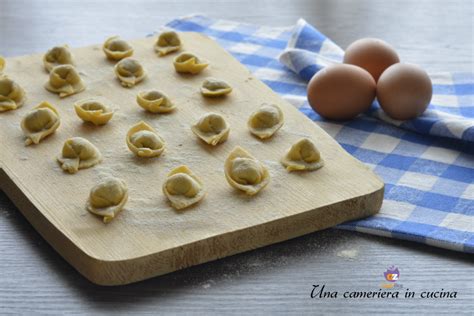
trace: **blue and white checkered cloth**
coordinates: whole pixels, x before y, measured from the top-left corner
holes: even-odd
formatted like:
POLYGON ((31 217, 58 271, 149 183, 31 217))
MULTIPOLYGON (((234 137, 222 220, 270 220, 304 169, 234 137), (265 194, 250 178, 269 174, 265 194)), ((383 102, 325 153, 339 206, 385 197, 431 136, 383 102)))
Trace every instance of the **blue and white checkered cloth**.
MULTIPOLYGON (((422 134, 427 134, 465 140, 474 143, 474 73, 440 73, 431 75, 434 90, 432 102, 425 113, 421 116, 415 119, 407 121, 401 121, 393 120, 385 114, 376 101, 366 114, 380 119, 405 129, 412 130, 422 134)), ((297 22, 296 27, 289 41, 287 48, 280 57, 280 61, 306 81, 309 81, 316 72, 328 65, 342 62, 344 51, 315 28, 302 19, 297 22)))
POLYGON ((169 22, 166 27, 181 31, 191 31, 203 33, 214 39, 250 70, 257 77, 333 136, 347 151, 373 169, 386 182, 385 199, 380 213, 369 218, 342 224, 338 228, 415 241, 453 250, 474 253, 474 101, 473 74, 443 74, 431 75, 434 87, 434 96, 428 112, 420 118, 406 122, 389 120, 376 104, 365 114, 351 121, 343 123, 324 120, 311 109, 306 100, 306 83, 313 74, 326 65, 340 61, 344 51, 303 20, 298 21, 296 27, 285 27, 281 28, 258 26, 194 15, 169 22))

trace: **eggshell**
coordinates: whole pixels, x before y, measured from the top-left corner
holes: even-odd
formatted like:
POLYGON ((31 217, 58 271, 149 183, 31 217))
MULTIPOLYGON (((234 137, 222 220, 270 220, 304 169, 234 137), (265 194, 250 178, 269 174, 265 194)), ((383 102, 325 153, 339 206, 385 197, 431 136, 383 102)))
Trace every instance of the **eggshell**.
POLYGON ((353 42, 346 50, 343 62, 347 64, 352 64, 363 68, 369 72, 377 82, 381 74, 390 66, 400 61, 399 57, 394 48, 383 40, 372 38, 365 38, 353 42))
POLYGON ((375 99, 376 91, 376 83, 370 74, 362 68, 356 66, 344 64, 339 64, 326 67, 315 74, 308 84, 307 94, 309 103, 316 112, 325 118, 337 120, 345 120, 350 119, 367 110, 375 99))
POLYGON ((391 118, 399 120, 407 120, 412 119, 422 114, 428 106, 432 97, 432 83, 429 77, 425 71, 416 65, 400 63, 390 66, 381 76, 377 84, 377 98, 379 103, 382 108, 391 118))

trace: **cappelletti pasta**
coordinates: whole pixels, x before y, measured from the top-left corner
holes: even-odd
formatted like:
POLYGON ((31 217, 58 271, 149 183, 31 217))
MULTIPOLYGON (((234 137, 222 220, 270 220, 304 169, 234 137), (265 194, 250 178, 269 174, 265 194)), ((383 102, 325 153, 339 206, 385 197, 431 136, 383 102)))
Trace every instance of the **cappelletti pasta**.
POLYGON ((24 117, 21 123, 21 127, 26 137, 25 145, 38 144, 41 140, 50 135, 56 131, 60 124, 60 120, 58 112, 53 105, 45 101, 34 108, 27 113, 24 117))
POLYGON ((128 147, 136 156, 141 157, 156 157, 160 156, 163 152, 165 148, 165 141, 161 137, 151 126, 146 123, 142 121, 132 127, 128 132, 126 138, 126 142, 128 147))
POLYGON ((201 117, 196 124, 191 127, 193 133, 206 143, 214 146, 227 140, 230 130, 229 126, 222 115, 215 113, 208 113, 201 117))
POLYGON ((128 189, 125 181, 117 178, 109 178, 93 187, 91 190, 86 206, 88 211, 103 218, 103 223, 108 223, 114 219, 120 211, 122 211, 128 199, 128 189))
POLYGON ((60 98, 66 97, 80 92, 85 90, 85 85, 83 81, 79 75, 75 67, 71 65, 59 65, 51 69, 49 80, 45 85, 45 88, 49 91, 58 94, 60 98))
POLYGON ((190 206, 197 203, 203 199, 206 194, 202 181, 194 174, 191 171, 188 167, 183 165, 172 170, 168 175, 163 185, 163 192, 170 202, 173 208, 179 210, 190 206))
POLYGON ((292 171, 307 170, 309 171, 314 170, 321 168, 324 164, 319 151, 311 140, 307 138, 303 138, 293 144, 286 154, 281 160, 281 163, 285 166, 288 171, 292 171))
POLYGON ((137 98, 137 102, 139 106, 148 111, 152 113, 167 113, 173 111, 176 107, 171 101, 168 96, 161 92, 157 90, 148 90, 146 91, 142 91, 138 93, 137 98))
POLYGON ((121 60, 116 64, 114 68, 116 76, 120 81, 122 86, 129 88, 134 86, 138 83, 142 81, 146 76, 146 71, 138 60, 129 57, 121 60))
POLYGON ((159 56, 163 56, 173 52, 178 51, 181 47, 181 41, 177 33, 173 31, 165 31, 160 34, 156 43, 155 44, 155 50, 158 54, 159 56))
POLYGON ((74 104, 75 111, 79 118, 86 122, 90 122, 96 125, 102 125, 107 124, 110 119, 112 118, 114 113, 110 106, 101 101, 93 99, 88 99, 79 101, 74 104))
POLYGON ((67 44, 63 46, 58 46, 54 47, 47 51, 43 57, 43 63, 45 68, 49 73, 55 66, 62 65, 75 65, 72 54, 67 44))
POLYGON ((185 73, 196 74, 200 72, 210 64, 206 61, 202 60, 194 54, 186 52, 183 52, 174 59, 174 66, 176 71, 180 73, 185 73))
POLYGON ((269 138, 277 131, 283 126, 284 120, 283 113, 279 107, 273 104, 263 104, 262 106, 250 115, 248 122, 248 127, 251 133, 261 139, 269 138))
POLYGON ((244 192, 249 195, 255 195, 266 186, 267 186, 270 180, 270 175, 267 167, 242 148, 237 145, 232 151, 226 159, 224 167, 226 179, 231 186, 244 192))
POLYGON ((232 92, 232 87, 226 82, 225 81, 213 78, 207 78, 203 83, 201 87, 201 94, 207 97, 217 97, 226 95, 232 92))
POLYGON ((6 112, 4 111, 14 110, 22 106, 26 99, 25 92, 23 88, 19 86, 16 82, 4 76, 0 76, 0 112, 6 112))
POLYGON ((96 165, 101 162, 102 156, 99 150, 90 142, 86 139, 81 137, 73 137, 66 140, 63 146, 61 154, 57 158, 57 159, 63 170, 67 172, 72 174, 77 173, 79 169, 89 168, 96 165))
POLYGON ((134 51, 132 46, 126 41, 122 39, 118 36, 112 36, 105 41, 103 45, 103 50, 107 58, 111 60, 120 60, 132 56, 134 51))

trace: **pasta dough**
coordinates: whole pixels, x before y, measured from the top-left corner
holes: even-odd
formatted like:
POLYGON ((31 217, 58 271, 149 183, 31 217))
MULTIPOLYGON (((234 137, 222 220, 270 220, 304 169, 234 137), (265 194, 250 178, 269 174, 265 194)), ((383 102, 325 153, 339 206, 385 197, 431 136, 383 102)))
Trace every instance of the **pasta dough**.
POLYGON ((202 200, 206 194, 201 180, 195 175, 191 171, 187 166, 183 165, 172 170, 168 175, 163 185, 163 192, 170 202, 173 208, 179 210, 190 206, 202 200))
POLYGON ((142 81, 146 76, 146 72, 138 60, 128 57, 118 62, 114 67, 115 73, 118 78, 123 86, 129 88, 134 86, 138 83, 142 81))
POLYGON ((155 48, 155 51, 160 55, 158 56, 163 56, 173 52, 178 51, 181 47, 181 41, 177 33, 173 31, 165 31, 167 32, 162 32, 159 36, 154 48, 155 48))
POLYGON ((4 76, 0 76, 0 112, 6 112, 4 111, 14 110, 22 106, 26 99, 24 90, 17 83, 10 79, 4 76))
POLYGON ((209 63, 199 58, 195 55, 191 53, 183 52, 174 59, 174 66, 176 71, 180 73, 185 73, 196 74, 200 72, 207 67, 209 63))
POLYGON ((103 222, 107 223, 114 219, 123 208, 128 199, 128 189, 126 184, 123 180, 115 178, 109 178, 93 187, 90 193, 88 201, 86 206, 88 211, 99 216, 103 217, 103 222))
POLYGON ((268 169, 259 161, 241 147, 236 146, 226 159, 224 167, 225 171, 225 176, 228 182, 231 186, 244 192, 249 195, 255 195, 269 183, 270 179, 270 175, 268 169))
POLYGON ((60 124, 60 120, 59 115, 57 111, 54 106, 49 103, 45 101, 40 104, 28 112, 23 119, 21 123, 21 127, 26 137, 25 145, 37 144, 43 139, 53 133, 58 128, 60 124))
POLYGON ((201 117, 196 124, 191 127, 193 133, 206 143, 214 146, 225 141, 229 137, 230 128, 222 115, 215 113, 208 113, 201 117))
POLYGON ((271 137, 283 124, 284 120, 283 113, 279 107, 273 104, 263 104, 262 106, 250 115, 248 122, 248 127, 251 133, 261 139, 266 139, 271 137))
POLYGON ((64 45, 65 46, 57 46, 47 51, 43 58, 43 63, 45 68, 49 73, 55 66, 62 65, 75 65, 73 58, 68 46, 64 45))
POLYGON ((58 65, 51 70, 50 75, 49 81, 45 85, 45 87, 48 91, 59 94, 60 99, 61 98, 78 93, 85 90, 85 85, 74 66, 70 65, 58 65))
POLYGON ((102 156, 99 150, 90 142, 86 139, 81 137, 73 137, 66 140, 63 146, 62 153, 57 159, 61 166, 63 170, 72 174, 77 173, 78 170, 81 169, 89 168, 101 162, 102 156))
POLYGON ((132 56, 134 51, 131 45, 127 41, 123 40, 118 36, 114 36, 109 38, 104 42, 103 46, 103 50, 107 58, 111 60, 120 60, 132 56))
POLYGON ((75 111, 79 118, 86 122, 90 122, 96 125, 103 125, 107 123, 112 117, 114 113, 110 107, 103 102, 93 99, 83 100, 79 101, 74 104, 75 111))
POLYGON ((6 63, 4 58, 0 55, 0 74, 2 73, 5 67, 6 63))
POLYGON ((310 140, 306 138, 303 138, 294 144, 293 144, 281 161, 288 171, 311 170, 315 170, 321 168, 324 164, 319 151, 316 147, 314 143, 310 140))
POLYGON ((203 96, 210 97, 216 97, 225 95, 229 94, 232 90, 232 88, 227 82, 213 78, 207 78, 203 83, 201 88, 201 92, 203 96))
POLYGON ((176 107, 170 100, 168 96, 161 92, 156 90, 149 90, 147 91, 143 91, 138 93, 137 98, 137 102, 139 106, 148 111, 154 113, 167 113, 173 111, 176 107))
POLYGON ((151 126, 146 123, 142 121, 137 124, 130 129, 127 134, 126 138, 127 146, 136 156, 141 157, 156 157, 160 156, 163 152, 165 148, 165 142, 151 126))

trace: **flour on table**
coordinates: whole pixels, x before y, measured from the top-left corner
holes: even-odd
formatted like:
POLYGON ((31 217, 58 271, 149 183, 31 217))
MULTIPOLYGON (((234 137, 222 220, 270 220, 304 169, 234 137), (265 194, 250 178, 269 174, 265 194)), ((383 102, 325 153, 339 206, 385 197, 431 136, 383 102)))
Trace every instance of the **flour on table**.
POLYGON ((359 253, 358 254, 358 250, 354 248, 349 248, 351 249, 345 249, 337 252, 336 254, 338 257, 345 258, 351 260, 353 260, 357 258, 359 253))

